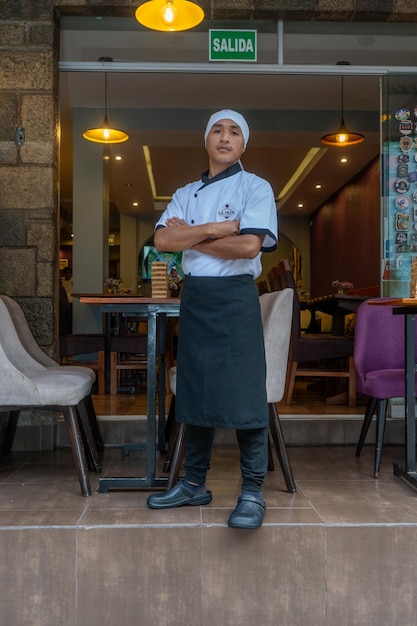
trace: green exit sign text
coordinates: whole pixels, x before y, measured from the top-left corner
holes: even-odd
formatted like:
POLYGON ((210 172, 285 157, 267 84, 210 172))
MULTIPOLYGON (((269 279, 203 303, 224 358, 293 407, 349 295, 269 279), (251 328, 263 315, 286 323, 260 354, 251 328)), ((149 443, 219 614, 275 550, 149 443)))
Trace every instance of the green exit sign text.
POLYGON ((216 30, 210 29, 209 33, 210 41, 210 52, 209 61, 257 61, 257 30, 216 30))

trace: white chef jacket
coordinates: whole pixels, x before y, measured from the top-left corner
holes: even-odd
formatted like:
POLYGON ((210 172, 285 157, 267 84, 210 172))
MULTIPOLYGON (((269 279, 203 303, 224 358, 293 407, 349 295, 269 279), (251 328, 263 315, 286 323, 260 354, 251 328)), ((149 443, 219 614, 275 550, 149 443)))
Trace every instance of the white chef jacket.
POLYGON ((184 250, 182 256, 182 266, 185 274, 196 276, 230 276, 250 274, 255 280, 262 272, 261 259, 262 251, 273 251, 277 244, 277 213, 273 190, 267 181, 254 174, 246 172, 239 161, 210 180, 206 172, 199 181, 192 182, 176 191, 166 209, 154 228, 164 227, 167 219, 177 216, 191 226, 212 222, 220 222, 226 220, 240 220, 240 234, 251 234, 264 235, 261 251, 254 259, 240 259, 230 260, 213 257, 193 249, 184 250))

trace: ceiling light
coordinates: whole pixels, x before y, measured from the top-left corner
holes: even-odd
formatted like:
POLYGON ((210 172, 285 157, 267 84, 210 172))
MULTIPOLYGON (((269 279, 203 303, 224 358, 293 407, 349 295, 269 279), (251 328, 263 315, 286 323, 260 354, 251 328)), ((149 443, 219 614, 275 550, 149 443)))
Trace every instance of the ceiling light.
POLYGON ((363 142, 365 138, 362 134, 350 132, 347 128, 344 119, 344 108, 343 85, 343 74, 341 77, 341 121, 338 129, 335 133, 327 134, 321 138, 321 142, 326 145, 341 147, 355 145, 363 142))
POLYGON ((349 160, 345 157, 342 157, 340 160, 341 163, 347 163, 348 161, 349 160))
POLYGON ((304 206, 304 204, 302 203, 298 203, 297 206, 299 208, 303 208, 304 206))
POLYGON ((129 139, 129 135, 123 131, 112 128, 108 119, 107 104, 107 73, 105 73, 105 115, 101 127, 87 130, 82 134, 84 138, 90 141, 105 144, 112 144, 124 142, 129 139))
POLYGON ((132 206, 136 207, 139 206, 139 202, 136 201, 132 203, 132 206))
POLYGON ((148 0, 139 6, 135 12, 135 17, 138 22, 147 28, 160 31, 180 31, 189 29, 198 25, 204 18, 204 13, 200 6, 194 2, 187 0, 148 0))
POLYGON ((321 189, 322 187, 322 185, 320 184, 316 184, 315 187, 317 189, 321 189))
POLYGON ((292 190, 294 188, 300 184, 317 163, 320 158, 326 153, 326 150, 321 148, 310 148, 301 162, 295 171, 280 192, 278 196, 278 201, 282 202, 287 194, 289 194, 292 190))
POLYGON ((122 160, 122 156, 118 155, 116 157, 115 155, 115 159, 116 161, 120 161, 122 160))

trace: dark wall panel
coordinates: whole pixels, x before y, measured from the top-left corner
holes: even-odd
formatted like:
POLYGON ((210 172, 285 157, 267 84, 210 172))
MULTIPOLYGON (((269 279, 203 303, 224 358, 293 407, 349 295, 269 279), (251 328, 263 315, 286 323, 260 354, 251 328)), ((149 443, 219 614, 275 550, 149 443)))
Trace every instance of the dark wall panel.
POLYGON ((315 212, 312 217, 311 234, 311 297, 333 293, 332 280, 346 280, 354 283, 355 288, 363 288, 380 284, 380 172, 379 159, 376 159, 328 202, 315 212))

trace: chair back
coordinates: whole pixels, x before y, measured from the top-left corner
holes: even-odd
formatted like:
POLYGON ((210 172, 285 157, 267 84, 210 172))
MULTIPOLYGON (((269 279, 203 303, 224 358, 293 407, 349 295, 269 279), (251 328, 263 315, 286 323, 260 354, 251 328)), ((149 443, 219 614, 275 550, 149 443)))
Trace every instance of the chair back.
POLYGON ((393 305, 370 305, 366 300, 358 308, 356 316, 354 342, 354 361, 356 373, 356 383, 358 392, 364 393, 364 383, 366 374, 372 371, 392 369, 405 369, 404 320, 404 315, 393 315, 393 305))
POLYGON ((300 321, 301 314, 300 303, 294 277, 288 259, 283 259, 278 262, 279 276, 279 281, 282 289, 287 288, 291 288, 293 291, 293 314, 292 333, 293 341, 301 336, 301 319, 300 321))
POLYGON ((44 352, 39 346, 34 338, 27 321, 24 313, 19 304, 11 298, 7 296, 0 296, 0 299, 5 306, 14 325, 15 329, 24 348, 30 355, 33 359, 45 367, 56 367, 57 363, 44 352))
POLYGON ((8 309, 2 297, 0 304, 0 346, 2 351, 2 355, 4 359, 10 366, 15 368, 23 375, 28 376, 32 374, 45 372, 45 367, 31 356, 20 339, 19 334, 8 309))
POLYGON ((23 346, 9 312, 2 297, 0 303, 0 378, 2 382, 0 393, 0 407, 16 405, 23 406, 33 406, 40 405, 36 386, 32 381, 30 377, 42 375, 46 370, 42 365, 33 359, 23 346))
POLYGON ((260 296, 260 303, 265 345, 267 398, 269 403, 279 402, 283 398, 285 388, 293 312, 293 303, 294 291, 290 287, 283 290, 264 294, 260 296))

